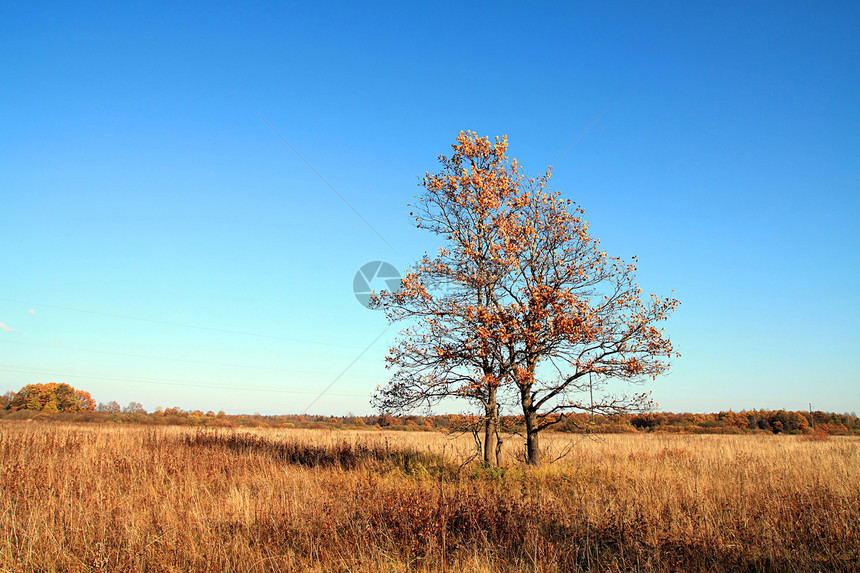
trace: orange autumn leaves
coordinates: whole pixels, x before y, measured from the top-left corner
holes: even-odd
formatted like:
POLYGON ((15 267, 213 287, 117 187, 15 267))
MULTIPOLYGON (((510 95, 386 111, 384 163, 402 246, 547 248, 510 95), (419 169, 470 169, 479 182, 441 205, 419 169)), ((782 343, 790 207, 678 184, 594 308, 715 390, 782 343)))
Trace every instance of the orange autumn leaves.
MULTIPOLYGON (((379 406, 397 409, 440 399, 444 396, 465 395, 486 404, 495 401, 495 388, 510 386, 522 397, 524 414, 540 415, 541 407, 552 413, 580 407, 582 403, 567 396, 583 389, 580 379, 587 374, 603 379, 653 377, 665 372, 674 353, 670 339, 653 324, 666 320, 679 301, 653 295, 644 301, 635 280, 635 261, 629 264, 600 250, 598 239, 590 236, 581 208, 549 188, 550 170, 536 178, 524 177, 516 160, 506 157, 507 138, 488 139, 471 132, 459 133, 451 155, 438 157, 442 168, 436 174, 426 173, 421 184, 425 192, 418 198, 412 213, 418 227, 440 236, 445 245, 434 258, 427 254, 406 273, 401 290, 376 297, 373 304, 386 311, 389 320, 410 323, 388 358, 390 368, 396 370, 391 383, 378 397, 379 406), (559 374, 549 379, 540 375, 540 367, 550 367, 559 374)), ((607 407, 618 407, 618 400, 607 398, 607 407)))
POLYGON ((26 410, 39 411, 47 413, 66 412, 95 412, 96 404, 88 392, 76 389, 65 383, 37 383, 25 385, 13 396, 9 404, 9 410, 26 410))

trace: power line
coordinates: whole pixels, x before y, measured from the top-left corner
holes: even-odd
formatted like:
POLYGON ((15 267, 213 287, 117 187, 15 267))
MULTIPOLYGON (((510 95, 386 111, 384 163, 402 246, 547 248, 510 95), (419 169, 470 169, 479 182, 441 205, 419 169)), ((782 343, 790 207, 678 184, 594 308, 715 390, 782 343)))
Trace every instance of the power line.
POLYGON ((605 114, 607 110, 605 110, 585 128, 579 134, 563 151, 554 159, 550 165, 553 165, 570 150, 570 148, 578 142, 605 114))
POLYGON ((8 302, 30 306, 49 308, 115 318, 145 322, 163 325, 226 333, 247 336, 265 338, 297 343, 313 344, 354 349, 359 349, 357 346, 285 337, 274 335, 228 329, 155 319, 106 312, 95 310, 70 307, 58 305, 39 303, 14 299, 0 298, 0 301, 8 302))
POLYGON ((304 410, 303 414, 306 414, 315 403, 321 398, 326 395, 332 386, 367 352, 388 330, 392 326, 389 324, 366 348, 361 351, 349 365, 324 388, 304 410))
POLYGON ((327 375, 330 373, 324 373, 316 371, 288 369, 263 366, 213 362, 205 360, 198 360, 182 358, 146 355, 97 349, 76 347, 63 345, 55 345, 7 340, 1 341, 3 343, 46 348, 58 350, 69 350, 79 352, 87 352, 110 355, 138 358, 199 364, 214 366, 244 369, 252 369, 295 374, 306 374, 327 375))
POLYGON ((300 154, 298 150, 294 147, 259 113, 255 112, 258 117, 307 165, 355 214, 387 245, 394 251, 397 252, 393 245, 386 240, 346 199, 346 198, 337 191, 322 174, 318 171, 300 154))
MULTIPOLYGON (((210 384, 194 381, 181 381, 166 379, 156 379, 121 377, 109 377, 84 374, 74 374, 34 369, 24 370, 13 366, 13 368, 0 368, 0 372, 28 374, 82 379, 129 382, 160 385, 216 389, 221 390, 233 390, 308 395, 319 394, 312 390, 296 390, 266 387, 244 386, 233 386, 210 384)), ((367 397, 369 394, 345 393, 332 393, 331 395, 350 397, 367 397)))

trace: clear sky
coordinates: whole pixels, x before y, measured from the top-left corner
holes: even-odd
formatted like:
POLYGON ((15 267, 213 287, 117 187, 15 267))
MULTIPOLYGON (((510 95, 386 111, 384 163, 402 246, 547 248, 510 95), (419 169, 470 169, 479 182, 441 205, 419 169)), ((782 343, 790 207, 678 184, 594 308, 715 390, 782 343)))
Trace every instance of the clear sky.
POLYGON ((772 408, 860 411, 860 231, 860 6, 857 2, 585 3, 303 3, 6 2, 0 9, 0 392, 35 382, 64 381, 91 392, 95 400, 253 413, 370 413, 369 395, 388 379, 382 360, 395 333, 380 314, 364 309, 352 295, 353 275, 366 261, 385 260, 402 269, 439 243, 410 224, 407 204, 461 129, 509 137, 509 151, 534 175, 553 163, 553 188, 583 206, 592 231, 612 256, 638 255, 642 288, 683 301, 666 328, 681 354, 669 375, 649 385, 662 409, 677 411, 772 408))

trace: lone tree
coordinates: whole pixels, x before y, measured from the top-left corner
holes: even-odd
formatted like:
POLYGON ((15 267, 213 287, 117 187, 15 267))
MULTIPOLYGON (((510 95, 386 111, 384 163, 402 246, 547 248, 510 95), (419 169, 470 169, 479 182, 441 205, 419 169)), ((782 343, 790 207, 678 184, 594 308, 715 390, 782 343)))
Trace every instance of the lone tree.
POLYGON ((400 410, 436 403, 451 395, 465 397, 484 405, 485 461, 496 462, 488 452, 494 447, 498 420, 498 391, 510 388, 517 400, 525 422, 527 462, 540 464, 539 434, 575 410, 611 414, 643 409, 649 405, 646 393, 627 395, 608 391, 610 380, 637 382, 667 371, 673 352, 671 342, 655 325, 667 318, 679 301, 670 298, 642 300, 640 288, 635 283, 635 267, 599 250, 599 240, 591 237, 579 207, 548 189, 550 171, 538 178, 522 177, 516 160, 507 160, 505 138, 490 141, 467 132, 459 134, 451 158, 440 156, 442 172, 423 178, 424 194, 415 213, 418 226, 442 236, 446 243, 434 259, 426 255, 408 272, 398 293, 382 293, 373 303, 386 310, 389 320, 410 322, 387 361, 395 371, 390 383, 376 394, 378 407, 400 410), (440 291, 442 282, 452 287, 440 291))
POLYGON ((95 403, 88 392, 76 389, 66 383, 27 384, 16 393, 11 395, 7 394, 9 400, 7 406, 10 410, 27 410, 40 411, 48 413, 63 412, 90 412, 95 410, 95 403))

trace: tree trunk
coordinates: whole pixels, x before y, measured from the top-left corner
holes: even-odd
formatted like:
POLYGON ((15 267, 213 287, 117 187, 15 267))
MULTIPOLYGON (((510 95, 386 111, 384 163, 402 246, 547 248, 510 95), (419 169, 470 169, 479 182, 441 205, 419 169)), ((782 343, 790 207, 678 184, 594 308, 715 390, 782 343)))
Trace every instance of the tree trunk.
POLYGON ((534 411, 525 415, 527 447, 527 460, 529 465, 539 466, 541 462, 541 455, 539 443, 539 433, 536 429, 537 423, 537 417, 534 411))
POLYGON ((498 408, 496 397, 497 388, 493 387, 488 389, 488 400, 486 406, 484 425, 484 463, 494 467, 498 465, 497 446, 498 408))
POLYGON ((532 406, 532 398, 529 386, 521 389, 521 401, 525 420, 527 448, 527 464, 534 466, 539 466, 541 462, 540 457, 539 436, 539 432, 537 428, 537 415, 532 406))

